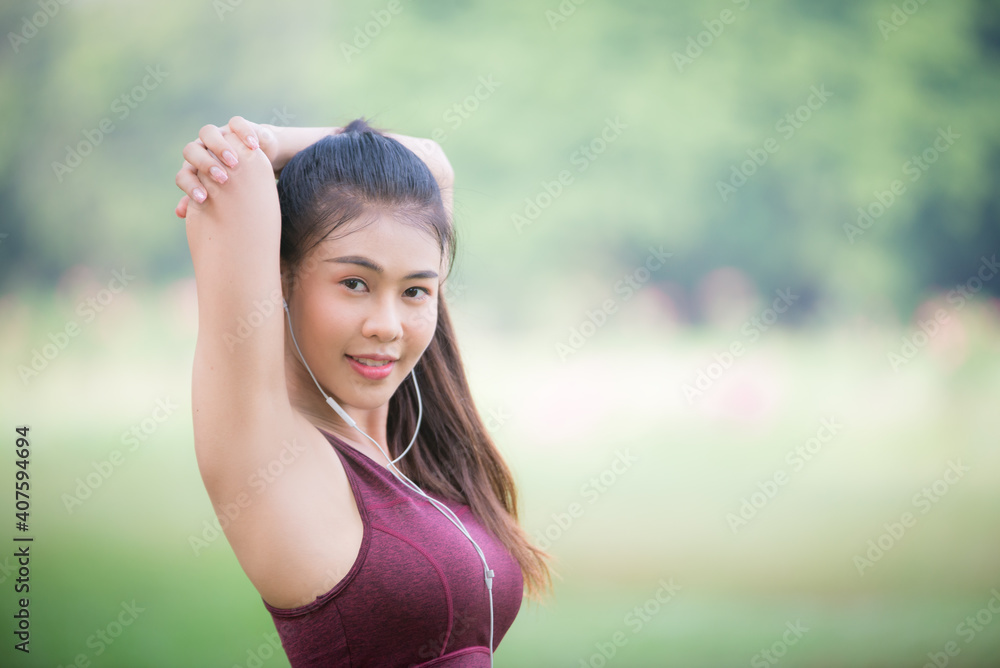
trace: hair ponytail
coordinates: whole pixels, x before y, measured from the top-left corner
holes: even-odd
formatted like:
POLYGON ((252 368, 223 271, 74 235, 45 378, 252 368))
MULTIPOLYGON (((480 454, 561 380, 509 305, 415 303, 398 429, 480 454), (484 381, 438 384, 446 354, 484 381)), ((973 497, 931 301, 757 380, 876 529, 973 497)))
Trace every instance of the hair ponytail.
MULTIPOLYGON (((519 563, 530 597, 539 599, 551 589, 551 576, 546 559, 551 556, 531 543, 518 521, 517 492, 511 473, 489 434, 473 402, 445 301, 439 296, 437 329, 431 342, 416 366, 425 409, 417 444, 401 462, 403 472, 425 490, 467 505, 488 530, 503 543, 519 563)), ((412 383, 403 382, 390 401, 387 435, 394 458, 402 452, 416 426, 416 399, 412 383)))

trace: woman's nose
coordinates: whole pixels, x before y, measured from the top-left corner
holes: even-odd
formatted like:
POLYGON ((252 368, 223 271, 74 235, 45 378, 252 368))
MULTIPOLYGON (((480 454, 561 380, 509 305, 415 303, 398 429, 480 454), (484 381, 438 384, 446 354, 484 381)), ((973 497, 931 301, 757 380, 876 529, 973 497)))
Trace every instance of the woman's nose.
POLYGON ((373 300, 371 310, 365 319, 362 329, 362 334, 367 338, 373 337, 383 341, 391 341, 402 336, 402 323, 397 306, 392 299, 384 299, 373 300))

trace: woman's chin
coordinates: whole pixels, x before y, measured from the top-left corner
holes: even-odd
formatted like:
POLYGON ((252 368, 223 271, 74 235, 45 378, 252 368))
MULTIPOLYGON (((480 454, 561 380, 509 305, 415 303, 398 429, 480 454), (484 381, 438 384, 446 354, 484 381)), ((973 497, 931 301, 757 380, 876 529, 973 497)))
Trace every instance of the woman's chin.
POLYGON ((363 410, 375 410, 386 406, 399 386, 399 382, 389 383, 394 379, 388 378, 376 387, 358 389, 352 388, 336 399, 341 405, 363 410))

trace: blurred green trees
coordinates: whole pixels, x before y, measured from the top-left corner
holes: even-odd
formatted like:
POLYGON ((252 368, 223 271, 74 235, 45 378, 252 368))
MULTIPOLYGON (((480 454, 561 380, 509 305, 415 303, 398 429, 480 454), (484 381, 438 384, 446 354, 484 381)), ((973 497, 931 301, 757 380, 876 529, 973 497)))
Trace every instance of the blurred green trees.
MULTIPOLYGON (((151 283, 191 273, 182 222, 172 216, 181 148, 205 122, 224 123, 232 113, 281 124, 343 124, 360 114, 393 131, 440 138, 457 169, 457 218, 466 244, 462 280, 503 305, 543 285, 556 290, 594 272, 630 271, 655 243, 674 253, 671 266, 652 280, 685 298, 711 270, 729 266, 745 274, 762 294, 793 286, 812 304, 908 312, 928 291, 950 289, 974 276, 982 258, 1000 251, 1000 7, 987 0, 811 3, 805 0, 662 3, 453 2, 335 5, 316 0, 280 6, 225 2, 186 2, 158 5, 103 2, 58 4, 50 17, 37 2, 6 3, 0 10, 3 132, 0 141, 0 290, 23 285, 49 286, 78 262, 102 271, 127 265, 151 283), (600 138, 605 125, 617 121, 623 129, 612 142, 600 138), (565 170, 573 182, 557 183, 565 170)), ((1000 280, 985 281, 983 293, 1000 294, 1000 280)))

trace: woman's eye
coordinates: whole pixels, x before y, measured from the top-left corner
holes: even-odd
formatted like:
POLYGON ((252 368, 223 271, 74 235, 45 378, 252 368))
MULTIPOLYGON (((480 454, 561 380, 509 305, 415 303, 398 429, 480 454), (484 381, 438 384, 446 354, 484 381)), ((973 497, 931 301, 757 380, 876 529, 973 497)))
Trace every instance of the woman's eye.
POLYGON ((426 288, 420 287, 412 287, 407 289, 404 293, 405 296, 413 298, 419 298, 422 292, 425 295, 429 296, 429 292, 426 288))
POLYGON ((340 283, 352 291, 360 291, 361 288, 364 287, 364 283, 359 279, 354 278, 350 278, 343 281, 340 283))

